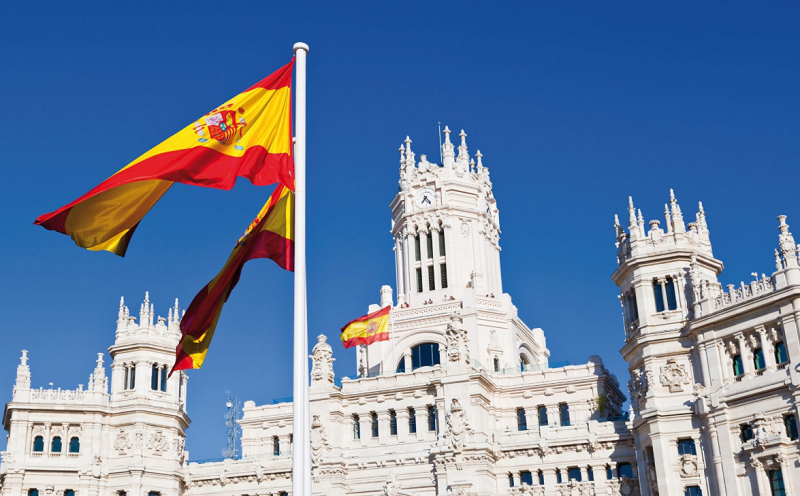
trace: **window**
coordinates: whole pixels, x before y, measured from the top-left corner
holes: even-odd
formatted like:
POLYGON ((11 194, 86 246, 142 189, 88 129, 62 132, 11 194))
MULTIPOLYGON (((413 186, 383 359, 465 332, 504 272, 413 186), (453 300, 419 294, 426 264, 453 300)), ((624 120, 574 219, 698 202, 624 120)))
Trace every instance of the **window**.
POLYGON ((500 360, 498 357, 494 357, 493 362, 494 370, 495 372, 499 372, 500 370, 500 360))
POLYGON ((568 468, 568 480, 574 480, 581 483, 582 479, 580 468, 576 467, 570 467, 572 468, 568 468))
POLYGON ((379 430, 378 417, 376 412, 372 412, 370 413, 371 425, 371 433, 373 438, 375 438, 379 437, 379 430))
POLYGON ((43 452, 44 447, 43 440, 43 436, 36 436, 33 443, 33 452, 39 452, 39 453, 43 452))
POLYGON ((60 453, 62 450, 62 442, 61 437, 57 436, 52 439, 51 446, 51 452, 54 453, 60 453))
POLYGON ((541 486, 545 485, 544 484, 544 475, 542 470, 538 470, 538 474, 537 472, 539 484, 541 486))
POLYGON ((633 474, 632 465, 627 462, 617 464, 617 472, 619 478, 626 477, 633 480, 633 474))
POLYGON ((786 496, 785 486, 783 481, 782 474, 782 470, 769 470, 770 491, 772 496, 786 496))
POLYGON ((406 372, 405 367, 405 358, 401 359, 397 366, 396 373, 404 373, 406 372))
POLYGON ((526 470, 527 471, 523 471, 520 473, 521 483, 523 485, 527 485, 532 486, 533 484, 533 479, 532 474, 531 472, 526 470))
POLYGON ((395 436, 397 435, 397 418, 395 410, 389 410, 390 424, 390 435, 395 436))
POLYGON ((740 438, 743 443, 753 439, 753 432, 752 427, 748 424, 740 424, 740 438))
POLYGON ((702 496, 702 492, 699 486, 688 486, 685 491, 685 495, 688 496, 702 496))
POLYGON ((743 362, 742 361, 741 355, 735 355, 733 358, 733 372, 736 377, 740 376, 744 374, 743 362))
POLYGON ((606 474, 607 480, 610 480, 614 478, 613 475, 613 471, 610 465, 606 465, 606 474))
POLYGON ((127 496, 127 495, 126 491, 118 491, 117 494, 117 496, 127 496))
POLYGON ((157 364, 153 364, 152 368, 151 379, 151 390, 158 390, 158 386, 159 368, 157 364))
POLYGON ((69 453, 79 453, 80 451, 80 442, 78 437, 72 437, 69 442, 69 453))
POLYGON ((426 236, 427 246, 427 259, 432 259, 433 257, 433 248, 432 233, 428 232, 426 236))
POLYGON ((591 466, 587 466, 587 475, 588 481, 594 481, 594 479, 593 470, 591 466))
POLYGON ((279 456, 280 454, 280 440, 278 436, 273 436, 273 455, 275 456, 279 456))
POLYGON ((677 310, 677 305, 676 294, 674 281, 668 277, 666 281, 667 306, 669 310, 677 310))
POLYGON ((435 271, 433 265, 429 265, 431 266, 428 266, 428 278, 429 290, 435 290, 435 271))
POLYGON ((445 290, 448 286, 447 277, 447 272, 446 263, 441 263, 440 266, 441 284, 441 288, 445 290))
MULTIPOLYGON (((161 493, 157 491, 149 491, 148 494, 148 496, 161 496, 161 493)), ((67 496, 66 493, 65 496, 67 496)))
POLYGON ((508 475, 509 487, 514 487, 514 479, 513 474, 509 473, 508 475))
POLYGON ((547 407, 545 406, 538 406, 538 413, 539 425, 542 426, 548 426, 547 407))
POLYGON ((446 256, 445 241, 444 231, 440 229, 439 234, 439 255, 443 257, 446 256))
POLYGON ((439 344, 435 343, 423 343, 412 348, 412 371, 421 367, 432 366, 440 364, 439 344))
POLYGON ((422 278, 422 270, 419 266, 416 270, 417 291, 418 293, 422 293, 423 291, 422 278))
POLYGON ((129 377, 129 369, 127 365, 125 366, 124 375, 123 389, 127 390, 128 389, 129 377))
POLYGON ((659 313, 663 312, 665 309, 663 295, 664 297, 662 290, 661 285, 658 280, 654 280, 652 284, 653 288, 654 295, 656 307, 656 312, 659 313))
POLYGON ((526 431, 527 429, 526 414, 524 409, 522 408, 518 408, 517 411, 517 417, 518 431, 526 431))
POLYGON ((134 363, 129 365, 129 381, 127 389, 131 390, 135 389, 136 369, 136 364, 134 363))
POLYGON ((677 445, 679 455, 696 455, 696 448, 695 443, 693 439, 679 439, 677 445))
POLYGON ((428 430, 432 432, 436 430, 437 425, 436 416, 436 407, 433 405, 427 405, 428 426, 428 430))
POLYGON ((39 492, 38 489, 29 489, 27 493, 28 496, 39 496, 39 492))
POLYGON ((417 432, 416 425, 416 418, 415 409, 413 408, 408 408, 409 422, 409 433, 415 433, 417 432))
POLYGON ((761 370, 765 368, 765 363, 764 356, 763 352, 761 348, 756 348, 753 353, 753 362, 755 370, 761 370))
POLYGON ((788 355, 785 346, 783 342, 777 342, 774 347, 774 351, 775 361, 778 365, 786 362, 788 362, 788 355))
POLYGON ((162 392, 166 392, 167 390, 167 367, 166 365, 162 365, 161 370, 161 383, 160 388, 162 392))
POLYGON ((417 234, 414 239, 415 239, 415 260, 420 262, 421 258, 421 247, 420 238, 419 234, 417 234))
POLYGON ((75 491, 71 489, 68 489, 64 491, 64 496, 75 496, 75 491))
POLYGON ((525 355, 520 355, 519 358, 520 371, 523 372, 525 371, 529 364, 529 361, 525 355))
POLYGON ((784 417, 784 423, 786 431, 786 436, 793 440, 798 440, 798 426, 795 414, 791 414, 784 417))
POLYGON ((565 403, 559 404, 560 422, 562 426, 570 426, 569 406, 565 403))
POLYGON ((353 438, 358 441, 361 437, 360 428, 360 422, 358 414, 354 414, 352 418, 353 422, 353 438))
POLYGON ((557 483, 560 484, 562 483, 562 475, 560 469, 556 469, 556 475, 557 483))

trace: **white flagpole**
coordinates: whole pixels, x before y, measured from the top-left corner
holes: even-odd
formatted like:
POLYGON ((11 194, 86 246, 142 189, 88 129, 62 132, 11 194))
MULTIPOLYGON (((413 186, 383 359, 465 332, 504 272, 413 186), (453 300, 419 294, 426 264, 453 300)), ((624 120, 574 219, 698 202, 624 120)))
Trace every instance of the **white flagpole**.
POLYGON ((310 48, 304 43, 296 43, 293 48, 296 59, 295 144, 295 222, 294 243, 295 249, 294 322, 293 405, 293 428, 292 495, 297 496, 311 496, 310 480, 310 456, 308 420, 308 361, 306 315, 306 232, 305 228, 306 210, 306 57, 310 48))

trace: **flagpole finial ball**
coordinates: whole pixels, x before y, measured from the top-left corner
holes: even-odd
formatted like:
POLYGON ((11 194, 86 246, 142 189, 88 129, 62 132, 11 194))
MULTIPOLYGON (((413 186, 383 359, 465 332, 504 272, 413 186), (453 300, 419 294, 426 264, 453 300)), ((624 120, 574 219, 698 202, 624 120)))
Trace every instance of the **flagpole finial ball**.
POLYGON ((294 44, 293 48, 293 52, 296 54, 298 50, 304 50, 307 54, 309 51, 309 47, 306 43, 300 42, 298 42, 294 44))

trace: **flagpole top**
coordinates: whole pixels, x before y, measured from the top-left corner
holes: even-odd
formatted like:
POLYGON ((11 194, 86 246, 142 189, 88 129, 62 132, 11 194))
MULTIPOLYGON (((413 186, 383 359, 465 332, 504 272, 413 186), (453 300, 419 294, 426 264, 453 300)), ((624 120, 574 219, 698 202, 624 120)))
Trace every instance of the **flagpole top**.
POLYGON ((293 53, 297 53, 298 50, 304 50, 307 54, 309 51, 309 47, 306 43, 300 42, 298 42, 294 44, 293 49, 293 53))

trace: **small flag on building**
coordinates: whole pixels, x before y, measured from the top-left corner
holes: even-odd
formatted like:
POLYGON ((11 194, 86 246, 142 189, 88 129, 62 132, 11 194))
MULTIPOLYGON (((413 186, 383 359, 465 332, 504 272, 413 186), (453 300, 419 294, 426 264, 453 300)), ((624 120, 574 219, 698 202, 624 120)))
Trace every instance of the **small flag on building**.
POLYGON ((349 348, 360 344, 369 345, 375 342, 389 340, 389 323, 391 308, 391 304, 379 310, 358 318, 345 325, 341 330, 340 337, 343 343, 344 348, 349 348))
POLYGON ((268 258, 273 260, 281 267, 290 271, 294 271, 294 194, 285 186, 279 185, 260 212, 237 243, 228 260, 218 275, 195 296, 180 323, 182 337, 176 350, 176 361, 170 374, 176 370, 200 368, 206 355, 224 304, 238 281, 244 264, 251 259, 260 258, 268 258))
POLYGON ((87 193, 66 206, 37 218, 35 223, 48 229, 70 235, 78 246, 94 251, 105 250, 123 257, 135 229, 144 216, 175 182, 221 189, 231 189, 238 177, 245 177, 258 187, 279 182, 293 190, 295 186, 292 146, 291 85, 294 58, 289 64, 200 118, 135 160, 87 193))

